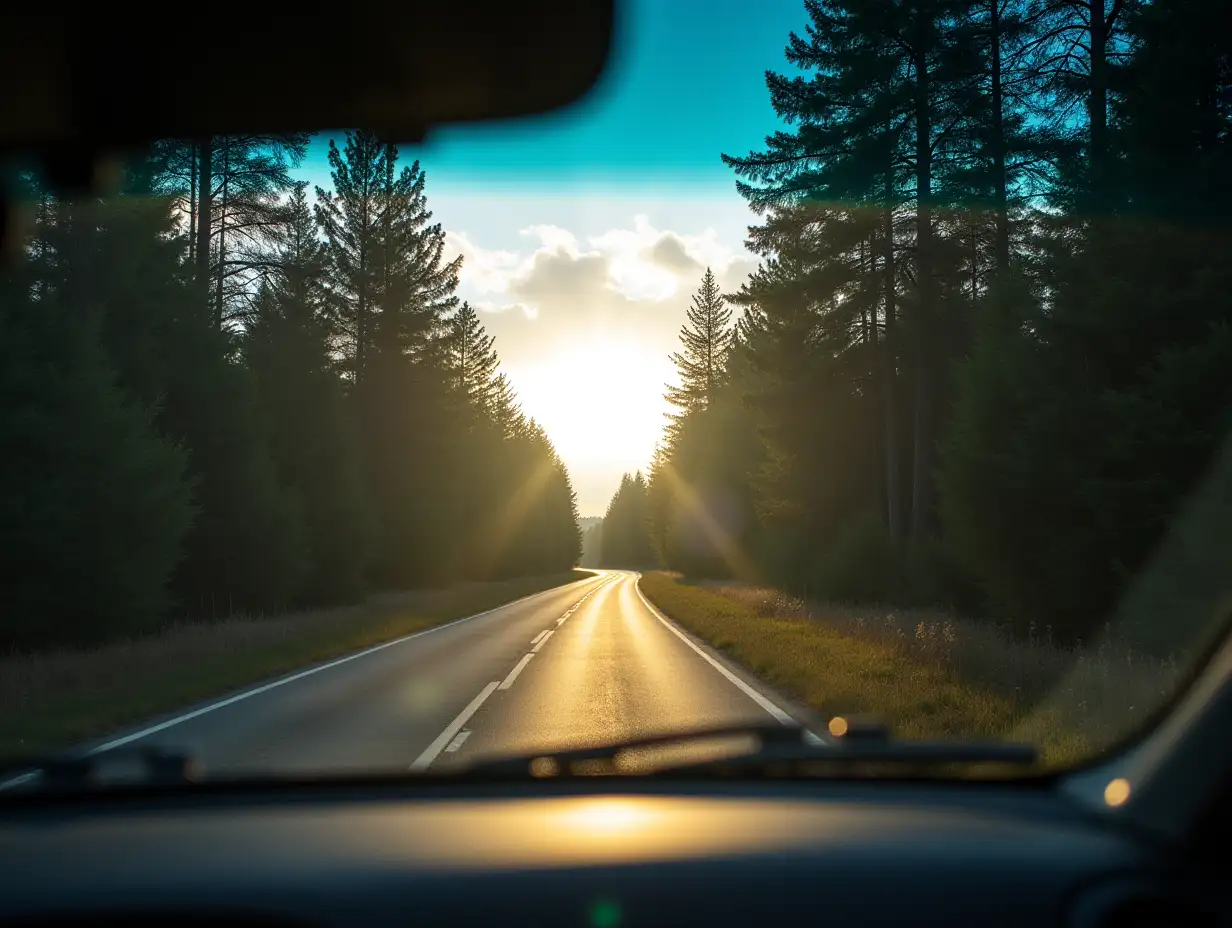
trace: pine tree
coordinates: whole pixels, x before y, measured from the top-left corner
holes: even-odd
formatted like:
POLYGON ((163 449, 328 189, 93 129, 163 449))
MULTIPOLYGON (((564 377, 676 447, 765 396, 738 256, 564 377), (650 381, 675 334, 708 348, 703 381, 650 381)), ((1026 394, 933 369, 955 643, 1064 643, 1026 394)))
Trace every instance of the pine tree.
POLYGON ((378 319, 378 340, 381 351, 418 358, 427 353, 442 329, 445 317, 457 305, 456 292, 462 257, 444 263, 445 233, 440 223, 431 223, 434 214, 427 208, 425 190, 426 176, 418 161, 396 173, 398 153, 394 146, 386 144, 383 159, 382 211, 379 218, 382 256, 381 273, 381 313, 378 319))
POLYGON ((329 156, 335 191, 318 190, 317 218, 325 237, 333 325, 343 371, 353 383, 350 400, 366 467, 365 479, 378 521, 378 576, 385 586, 403 586, 447 582, 458 561, 457 493, 441 491, 454 486, 458 425, 450 418, 449 392, 437 353, 444 317, 453 305, 460 260, 443 262, 444 233, 426 208, 424 175, 418 164, 397 171, 397 150, 369 131, 348 132, 344 150, 331 141, 329 156))
POLYGON ((1037 21, 1031 0, 976 0, 970 24, 965 29, 964 39, 974 51, 973 71, 978 80, 972 89, 979 91, 970 100, 970 115, 966 128, 974 157, 970 169, 957 179, 971 188, 972 206, 991 208, 993 217, 992 270, 999 279, 1008 272, 1013 251, 1012 230, 1030 197, 1043 189, 1039 179, 1046 169, 1046 143, 1041 133, 1028 128, 1031 107, 1029 62, 1037 21))
POLYGON ((326 281, 328 262, 324 245, 319 238, 317 222, 308 203, 306 182, 301 181, 294 184, 281 211, 281 220, 268 231, 270 273, 264 281, 279 305, 279 312, 297 325, 323 340, 331 339, 328 295, 326 281))
MULTIPOLYGON (((23 650, 57 645, 75 647, 154 630, 165 621, 169 601, 167 583, 183 553, 183 542, 193 516, 184 450, 158 433, 152 410, 118 387, 115 372, 102 346, 100 308, 71 302, 41 260, 36 264, 17 264, 0 275, 0 436, 6 452, 0 460, 0 553, 6 572, 6 610, 0 624, 0 648, 23 650)), ((39 246, 30 250, 44 258, 50 253, 39 246)))
POLYGON ((210 306, 199 300, 182 264, 182 239, 176 235, 171 203, 154 194, 155 165, 137 161, 129 172, 125 194, 102 201, 65 204, 48 232, 54 262, 46 269, 50 280, 70 308, 100 314, 103 343, 116 368, 120 386, 156 410, 159 432, 186 450, 196 513, 173 584, 181 611, 209 617, 285 607, 296 595, 304 570, 302 525, 295 499, 279 483, 270 454, 268 429, 250 373, 234 361, 235 345, 232 335, 218 329, 210 306))
POLYGON ((332 368, 324 280, 324 247, 316 235, 316 224, 302 184, 297 184, 287 205, 285 225, 270 235, 275 249, 269 256, 275 267, 257 296, 242 351, 255 376, 263 408, 270 422, 273 455, 282 484, 296 493, 305 519, 309 565, 303 597, 307 602, 352 602, 364 590, 369 548, 370 517, 362 484, 362 470, 353 425, 345 409, 342 385, 332 368))
MULTIPOLYGON (((1230 116, 1216 101, 1229 99, 1228 42, 1216 23, 1218 13, 1199 3, 1131 11, 1133 58, 1109 113, 1107 146, 1120 157, 1100 168, 1089 162, 1059 184, 1063 190, 1094 191, 1105 211, 1101 214, 1045 215, 1038 222, 1036 274, 1020 281, 1007 310, 991 317, 960 377, 955 429, 945 445, 941 477, 944 524, 953 548, 982 580, 997 606, 1022 626, 1047 622, 1059 638, 1085 639, 1109 619, 1128 582, 1142 571, 1177 507, 1217 453, 1231 425, 1232 399, 1220 373, 1232 360, 1232 283, 1225 258, 1232 208, 1230 116)), ((1160 628, 1152 637, 1166 651, 1177 643, 1160 628)))
POLYGON ((674 466, 671 453, 664 444, 660 443, 655 446, 647 476, 647 530, 656 561, 661 566, 677 568, 678 564, 674 546, 675 510, 677 506, 674 466))
POLYGON ((725 358, 731 337, 730 325, 732 312, 725 304, 712 271, 707 267, 699 288, 692 298, 692 304, 687 313, 687 321, 680 331, 681 350, 670 357, 677 369, 680 380, 680 386, 669 386, 666 398, 684 414, 705 408, 711 405, 720 386, 725 358))
POLYGON ((385 177, 384 160, 387 148, 370 132, 347 133, 346 148, 340 151, 334 140, 330 140, 328 156, 333 184, 333 192, 317 187, 316 217, 325 237, 329 267, 329 284, 335 328, 347 371, 358 382, 366 374, 375 334, 374 320, 379 308, 381 289, 381 225, 383 204, 380 191, 385 177))
POLYGON ((217 326, 244 319, 257 290, 255 283, 269 269, 265 257, 268 234, 280 225, 280 200, 294 186, 291 171, 302 163, 310 139, 306 133, 268 135, 259 134, 215 136, 195 142, 161 142, 155 149, 162 162, 159 192, 172 195, 188 221, 190 263, 194 266, 198 285, 212 307, 217 326))
POLYGON ((654 563, 654 553, 651 546, 647 516, 646 482, 640 471, 632 475, 624 474, 617 490, 609 504, 603 522, 600 562, 603 566, 620 567, 645 567, 654 563))
POLYGON ((442 365, 459 412, 471 426, 477 421, 496 422, 500 414, 506 411, 511 395, 507 381, 498 375, 499 360, 494 347, 495 338, 487 334, 476 313, 469 304, 464 302, 446 321, 440 344, 440 354, 442 365))
POLYGON ((1123 25, 1138 0, 1041 0, 1031 13, 1038 26, 1028 47, 1033 81, 1034 112, 1048 125, 1056 151, 1054 156, 1066 169, 1057 188, 1051 192, 1054 199, 1085 212, 1102 213, 1110 207, 1113 190, 1113 161, 1115 154, 1111 139, 1115 69, 1125 58, 1132 43, 1128 41, 1123 25))
POLYGON ((334 187, 332 194, 318 187, 316 213, 327 242, 338 329, 349 368, 356 381, 363 379, 378 353, 393 358, 422 355, 440 329, 444 316, 454 305, 461 259, 443 262, 444 232, 439 224, 429 224, 433 214, 426 208, 425 176, 418 162, 397 172, 398 151, 369 131, 348 132, 343 151, 331 140, 328 155, 334 187))

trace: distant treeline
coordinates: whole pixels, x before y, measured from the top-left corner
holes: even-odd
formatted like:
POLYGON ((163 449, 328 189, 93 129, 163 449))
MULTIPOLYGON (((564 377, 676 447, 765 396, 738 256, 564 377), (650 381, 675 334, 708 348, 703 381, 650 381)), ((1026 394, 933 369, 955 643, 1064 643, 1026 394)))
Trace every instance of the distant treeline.
POLYGON ((602 518, 596 517, 584 517, 578 521, 582 532, 582 555, 579 564, 583 567, 593 567, 600 566, 602 542, 602 518))
MULTIPOLYGON (((1232 42, 1221 3, 1108 0, 808 0, 808 32, 790 37, 786 57, 801 73, 766 75, 771 102, 786 126, 748 156, 724 156, 757 218, 747 244, 763 261, 746 285, 725 299, 707 273, 682 333, 674 416, 646 476, 626 479, 604 524, 605 560, 636 562, 651 554, 666 566, 699 573, 744 574, 835 599, 951 604, 1073 641, 1098 630, 1165 534, 1185 495, 1212 464, 1232 425, 1232 42)), ((1185 542, 1195 551, 1217 540, 1194 538, 1185 542)))
POLYGON ((444 232, 427 208, 420 165, 399 166, 397 150, 366 131, 328 150, 334 190, 310 192, 291 175, 306 153, 307 136, 232 136, 161 145, 129 166, 121 193, 102 199, 53 199, 31 174, 16 178, 34 212, 18 259, 0 265, 0 552, 5 576, 0 648, 76 645, 153 630, 172 619, 219 617, 357 600, 369 589, 415 587, 568 569, 581 556, 575 501, 567 472, 541 428, 522 415, 475 311, 455 298, 461 259, 443 260, 444 232))

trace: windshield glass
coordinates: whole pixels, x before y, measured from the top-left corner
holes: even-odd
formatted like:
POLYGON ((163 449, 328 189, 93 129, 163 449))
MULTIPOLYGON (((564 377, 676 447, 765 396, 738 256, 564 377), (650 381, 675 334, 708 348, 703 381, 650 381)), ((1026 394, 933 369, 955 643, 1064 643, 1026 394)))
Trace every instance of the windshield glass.
POLYGON ((778 0, 774 3, 637 1, 620 5, 615 57, 595 93, 571 110, 516 124, 443 129, 419 145, 393 145, 372 130, 164 141, 129 157, 102 196, 68 196, 18 164, 5 177, 23 207, 0 274, 0 546, 7 599, 0 620, 0 757, 16 777, 47 752, 159 747, 189 752, 207 775, 461 770, 476 761, 726 725, 803 724, 817 750, 834 746, 856 715, 881 719, 895 738, 1034 742, 1045 765, 1072 765, 1124 737, 1165 702, 1222 624, 1228 597, 1232 324, 1232 44, 1216 3, 1088 0, 778 0))

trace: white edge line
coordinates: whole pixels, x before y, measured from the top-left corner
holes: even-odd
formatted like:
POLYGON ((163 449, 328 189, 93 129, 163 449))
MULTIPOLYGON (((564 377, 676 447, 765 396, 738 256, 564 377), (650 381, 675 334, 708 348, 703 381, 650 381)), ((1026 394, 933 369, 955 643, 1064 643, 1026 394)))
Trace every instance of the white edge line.
POLYGON ((515 600, 472 615, 466 616, 398 638, 270 682, 122 737, 92 748, 86 753, 95 754, 119 747, 216 710, 298 680, 423 636, 444 630, 459 624, 486 616, 561 588, 555 587, 533 593, 515 600))
POLYGON ((410 770, 421 771, 427 769, 430 765, 470 718, 499 685, 497 681, 492 681, 487 684, 471 702, 442 732, 416 760, 410 766, 410 770))
POLYGON ((503 690, 508 690, 525 667, 530 661, 534 657, 534 653, 527 653, 515 666, 500 684, 498 689, 503 690))
POLYGON ((554 633, 552 630, 549 630, 546 635, 533 646, 531 650, 531 654, 538 652, 547 642, 551 638, 554 633))
POLYGON ((704 659, 721 674, 781 724, 786 726, 797 724, 793 717, 746 683, 701 648, 680 630, 655 607, 640 590, 640 576, 634 580, 635 589, 644 606, 667 628, 704 659))
POLYGON ((537 634, 530 642, 531 645, 537 644, 549 631, 545 629, 537 634))
MULTIPOLYGON (((472 615, 466 616, 394 639, 244 691, 156 724, 92 747, 85 752, 88 756, 117 748, 165 730, 201 716, 279 687, 399 644, 514 606, 539 596, 558 591, 563 587, 551 587, 472 615)), ((30 771, 0 782, 0 790, 8 789, 36 778, 38 773, 30 771)), ((588 580, 575 581, 584 583, 588 580)))

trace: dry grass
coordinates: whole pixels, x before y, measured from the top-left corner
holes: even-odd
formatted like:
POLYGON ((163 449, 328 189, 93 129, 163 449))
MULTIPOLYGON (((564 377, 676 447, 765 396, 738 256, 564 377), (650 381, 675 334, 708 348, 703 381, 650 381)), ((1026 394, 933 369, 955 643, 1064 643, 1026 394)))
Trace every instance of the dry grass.
POLYGON ((1023 642, 996 626, 936 611, 865 608, 812 604, 769 589, 726 584, 692 585, 673 575, 658 573, 643 577, 642 590, 668 615, 768 680, 813 707, 831 714, 870 713, 889 721, 898 735, 910 738, 943 737, 1019 737, 1039 744, 1048 763, 1071 763, 1125 736, 1172 693, 1182 670, 1175 661, 1158 661, 1137 656, 1122 642, 1106 639, 1098 649, 1080 651, 1056 646, 1045 634, 1023 642))
POLYGON ((363 605, 264 618, 177 625, 158 635, 110 644, 96 649, 0 657, 0 759, 7 760, 36 755, 112 731, 118 728, 303 666, 492 607, 530 593, 591 575, 578 571, 553 576, 461 585, 441 590, 378 596, 363 605))

